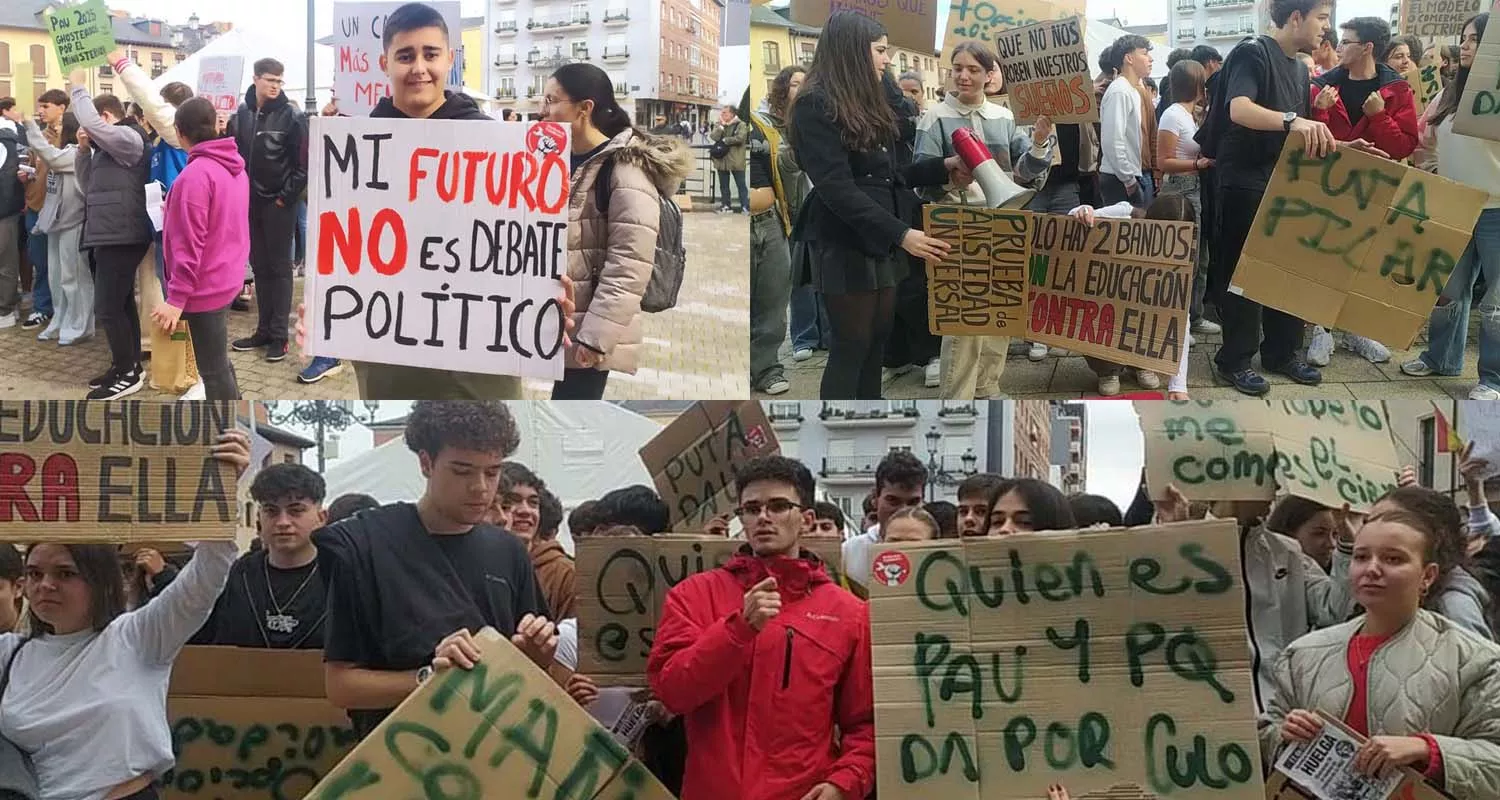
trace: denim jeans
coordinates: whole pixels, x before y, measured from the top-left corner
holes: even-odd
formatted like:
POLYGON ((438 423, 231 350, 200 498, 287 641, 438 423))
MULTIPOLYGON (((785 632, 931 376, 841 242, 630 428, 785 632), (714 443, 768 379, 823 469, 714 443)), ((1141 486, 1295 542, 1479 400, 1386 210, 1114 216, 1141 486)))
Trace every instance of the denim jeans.
POLYGON ((1468 319, 1476 273, 1484 276, 1487 288, 1478 308, 1481 319, 1478 368, 1480 384, 1500 390, 1500 209, 1488 208, 1483 210, 1475 226, 1472 239, 1450 275, 1441 296, 1450 302, 1437 304, 1430 315, 1428 348, 1419 357, 1435 371, 1447 375, 1458 375, 1462 370, 1468 327, 1468 319))
POLYGON ((306 242, 306 223, 307 205, 305 200, 299 200, 296 207, 296 225, 293 233, 292 252, 292 259, 294 263, 300 263, 305 260, 306 242))
POLYGON ((748 190, 746 180, 746 172, 742 170, 720 170, 717 172, 720 191, 722 208, 732 208, 730 193, 730 178, 732 174, 738 196, 740 211, 749 212, 748 190))
POLYGON ((161 232, 156 232, 154 238, 154 253, 156 274, 164 299, 167 295, 168 289, 167 278, 165 270, 163 241, 161 232))
MULTIPOLYGON (((48 276, 48 236, 42 233, 30 233, 27 239, 27 253, 33 267, 32 310, 51 317, 54 312, 48 276)), ((40 212, 27 210, 23 221, 25 231, 32 231, 37 221, 40 212)))
POLYGON ((228 356, 228 339, 227 316, 229 310, 227 306, 216 311, 200 312, 184 312, 182 316, 190 331, 195 359, 199 374, 204 383, 207 400, 239 400, 240 396, 235 370, 228 356))
POLYGON ((1039 213, 1058 214, 1067 214, 1080 204, 1080 186, 1078 182, 1061 180, 1044 186, 1027 205, 1027 210, 1039 213))
POLYGON ((828 346, 827 340, 829 325, 826 307, 820 294, 815 291, 811 285, 804 285, 792 289, 790 299, 790 326, 793 350, 826 350, 828 346))
MULTIPOLYGON (((1192 206, 1201 227, 1203 218, 1201 200, 1201 185, 1198 173, 1174 173, 1166 176, 1161 187, 1160 196, 1175 194, 1185 195, 1192 206)), ((1203 317, 1203 303, 1207 288, 1208 272, 1207 268, 1208 254, 1207 250, 1200 247, 1195 265, 1193 287, 1190 308, 1190 319, 1195 322, 1203 317)))
POLYGON ((1124 201, 1129 202, 1133 207, 1143 208, 1149 205, 1149 199, 1147 195, 1149 177, 1144 175, 1139 179, 1133 192, 1127 192, 1123 182, 1116 176, 1106 173, 1099 173, 1099 188, 1102 204, 1108 206, 1124 201))
POLYGON ((779 216, 774 208, 751 217, 750 294, 750 376, 752 389, 763 388, 785 374, 778 358, 778 351, 785 338, 791 285, 791 262, 787 238, 779 216))

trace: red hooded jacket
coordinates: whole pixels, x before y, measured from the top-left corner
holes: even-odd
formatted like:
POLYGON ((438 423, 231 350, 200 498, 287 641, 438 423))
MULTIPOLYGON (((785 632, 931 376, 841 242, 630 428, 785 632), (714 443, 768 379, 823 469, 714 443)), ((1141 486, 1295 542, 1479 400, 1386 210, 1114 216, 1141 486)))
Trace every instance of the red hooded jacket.
POLYGON ((1316 99, 1323 86, 1341 84, 1348 76, 1347 68, 1339 66, 1313 79, 1310 88, 1309 109, 1311 119, 1325 123, 1337 141, 1351 141, 1362 138, 1384 151, 1394 160, 1406 159, 1415 150, 1418 142, 1417 114, 1414 97, 1409 83, 1393 69, 1383 64, 1378 64, 1376 70, 1380 83, 1377 91, 1385 101, 1385 110, 1374 115, 1364 115, 1358 124, 1351 125, 1343 97, 1339 98, 1331 108, 1323 110, 1317 108, 1316 99))
POLYGON ((646 669, 651 689, 668 710, 683 715, 689 743, 682 800, 797 800, 820 783, 833 783, 848 800, 864 800, 875 787, 874 705, 867 604, 832 583, 818 558, 804 549, 801 558, 757 558, 746 547, 723 567, 692 576, 668 591, 646 669), (757 633, 742 616, 744 592, 768 576, 776 577, 783 605, 780 612, 757 633))

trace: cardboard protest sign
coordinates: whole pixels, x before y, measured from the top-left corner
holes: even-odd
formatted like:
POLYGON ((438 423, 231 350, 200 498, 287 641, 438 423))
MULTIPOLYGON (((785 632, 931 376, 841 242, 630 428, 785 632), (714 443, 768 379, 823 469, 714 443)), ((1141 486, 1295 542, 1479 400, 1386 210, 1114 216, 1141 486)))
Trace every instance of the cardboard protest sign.
POLYGON ((618 741, 572 701, 560 686, 495 630, 487 627, 477 635, 482 657, 472 670, 453 668, 436 674, 410 696, 306 796, 305 800, 386 800, 394 798, 437 796, 480 798, 539 797, 578 800, 671 800, 671 795, 618 741))
POLYGON ((1488 197, 1484 191, 1360 152, 1340 149, 1319 160, 1306 156, 1300 137, 1288 137, 1233 274, 1230 291, 1310 322, 1367 336, 1396 349, 1407 349, 1426 322, 1451 272, 1470 241, 1474 225, 1488 197))
POLYGON ((951 65, 953 48, 965 41, 976 41, 982 43, 993 53, 996 49, 996 38, 1004 31, 1076 13, 1083 14, 1082 8, 1075 11, 1060 10, 1059 4, 1042 0, 956 0, 950 4, 948 17, 942 31, 941 63, 945 67, 951 65))
POLYGON ((75 69, 108 64, 108 54, 116 48, 110 11, 103 0, 88 0, 80 4, 63 6, 46 11, 44 16, 63 75, 75 69))
POLYGON ((309 241, 315 249, 305 286, 308 349, 314 355, 447 370, 552 379, 562 378, 564 366, 561 276, 567 267, 569 172, 567 128, 559 124, 321 117, 312 117, 308 204, 309 241))
MULTIPOLYGON (((1266 800, 1332 800, 1334 799, 1321 797, 1316 793, 1302 787, 1280 772, 1273 772, 1266 782, 1266 800)), ((1410 773, 1405 775, 1402 782, 1392 795, 1391 800, 1456 800, 1453 796, 1410 773)))
POLYGON ((1097 219, 1092 228, 1067 215, 1034 215, 1030 280, 1030 308, 1027 338, 1116 363, 1175 375, 1187 340, 1188 318, 1198 241, 1196 224, 1138 219, 1097 219))
POLYGON ((1313 742, 1283 746, 1276 759, 1276 768, 1266 782, 1266 800, 1453 800, 1450 795, 1426 782, 1421 773, 1409 767, 1393 769, 1383 781, 1368 777, 1353 770, 1353 758, 1366 739, 1340 720, 1319 711, 1326 724, 1322 732, 1313 742))
POLYGON ((1159 401, 1135 403, 1144 434, 1147 484, 1151 497, 1164 500, 1166 484, 1174 484, 1189 500, 1272 500, 1280 493, 1290 493, 1336 508, 1347 503, 1354 511, 1364 511, 1394 485, 1399 465, 1384 408, 1355 401, 1321 400, 1245 400, 1221 401, 1159 401))
POLYGON ((1029 255, 1029 228, 1034 216, 1026 212, 965 205, 930 204, 924 207, 924 231, 951 244, 949 255, 939 260, 927 262, 930 333, 938 335, 1022 336, 1026 329, 1026 267, 1029 255))
POLYGON ((149 542, 234 540, 237 523, 237 481, 234 468, 211 457, 220 433, 236 424, 233 402, 191 401, 168 403, 129 401, 0 401, 0 542, 149 542))
POLYGON ((160 777, 159 784, 165 800, 212 798, 216 800, 256 800, 303 797, 354 748, 357 738, 344 711, 325 700, 321 651, 192 646, 184 649, 174 663, 166 710, 172 727, 175 767, 160 777))
POLYGON ((1483 0, 1402 0, 1400 32, 1425 39, 1457 37, 1461 32, 1464 22, 1470 17, 1484 10, 1483 0))
MULTIPOLYGON (((1461 134, 1493 140, 1500 140, 1500 32, 1493 36, 1483 36, 1476 51, 1454 121, 1454 131, 1461 134)), ((1500 11, 1499 3, 1491 11, 1500 11)))
POLYGON ((236 111, 242 95, 242 88, 239 82, 244 73, 244 57, 239 55, 205 56, 200 59, 196 90, 197 96, 210 100, 221 120, 236 111))
MULTIPOLYGON (((386 17, 404 3, 398 2, 334 2, 333 45, 335 52, 334 95, 338 100, 340 112, 351 116, 367 116, 380 99, 392 95, 389 81, 378 61, 383 51, 382 36, 386 17)), ((450 45, 455 51, 454 64, 448 75, 446 88, 459 93, 463 91, 462 68, 462 30, 460 4, 451 0, 429 3, 447 22, 450 45)))
POLYGON ((755 401, 699 401, 692 406, 650 440, 639 452, 644 465, 652 475, 655 486, 670 510, 672 529, 677 530, 701 530, 711 517, 732 512, 736 505, 734 468, 752 458, 779 453, 779 444, 760 404, 755 401))
POLYGON ((645 686, 646 665, 659 616, 668 591, 686 578, 725 564, 746 541, 719 537, 673 535, 648 537, 589 537, 578 540, 575 547, 576 583, 578 590, 578 672, 589 676, 602 686, 645 686))
POLYGON ((1083 32, 1084 19, 1079 15, 1060 20, 1048 21, 996 33, 994 38, 1007 93, 1018 124, 1029 124, 1045 114, 1055 122, 1077 123, 1093 122, 1099 119, 1083 32))
MULTIPOLYGON (((585 537, 575 544, 576 582, 578 589, 578 672, 589 676, 602 686, 646 686, 646 666, 660 614, 670 589, 692 576, 724 565, 747 543, 745 539, 672 534, 647 537, 585 537)), ((830 537, 803 537, 799 546, 819 556, 835 585, 842 581, 842 539, 830 537)))
POLYGON ((1046 797, 1048 784, 1061 783, 1078 799, 1109 789, 1191 800, 1261 800, 1262 786, 1236 524, 1231 520, 1130 529, 937 541, 876 547, 870 596, 879 796, 1019 800, 1046 797))
POLYGON ((938 0, 797 0, 791 4, 791 18, 795 23, 821 28, 830 15, 842 11, 853 11, 876 19, 886 28, 890 45, 928 55, 935 52, 938 0))

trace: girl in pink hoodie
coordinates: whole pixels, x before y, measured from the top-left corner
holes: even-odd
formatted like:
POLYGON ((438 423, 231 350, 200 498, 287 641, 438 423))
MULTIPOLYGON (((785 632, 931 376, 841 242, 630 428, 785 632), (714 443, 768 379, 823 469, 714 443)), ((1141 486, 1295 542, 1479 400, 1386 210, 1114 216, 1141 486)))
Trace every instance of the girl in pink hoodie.
POLYGON ((228 355, 227 310, 240 291, 249 254, 249 188, 246 167, 232 138, 219 138, 216 113, 210 102, 199 97, 183 102, 175 114, 176 133, 190 157, 167 197, 162 234, 168 295, 152 314, 155 323, 169 333, 181 318, 188 323, 199 371, 209 400, 240 399, 236 376, 228 355))

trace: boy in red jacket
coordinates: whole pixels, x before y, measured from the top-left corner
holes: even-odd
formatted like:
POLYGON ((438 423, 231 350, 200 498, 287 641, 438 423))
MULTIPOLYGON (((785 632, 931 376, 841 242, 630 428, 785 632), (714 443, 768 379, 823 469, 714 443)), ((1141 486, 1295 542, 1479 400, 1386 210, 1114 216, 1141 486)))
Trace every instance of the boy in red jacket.
POLYGON ((1411 88, 1402 75, 1378 60, 1390 38, 1389 23, 1376 17, 1357 17, 1340 24, 1339 65, 1312 80, 1311 118, 1326 124, 1337 141, 1367 140, 1394 160, 1403 160, 1413 152, 1417 143, 1417 116, 1411 88))
POLYGON ((773 456, 752 460, 737 471, 738 510, 748 543, 724 566, 686 579, 667 594, 647 667, 649 685, 668 710, 684 716, 689 744, 682 796, 687 800, 865 800, 875 785, 873 694, 867 605, 833 583, 817 557, 799 547, 799 536, 814 525, 814 481, 807 467, 795 460, 773 456))

